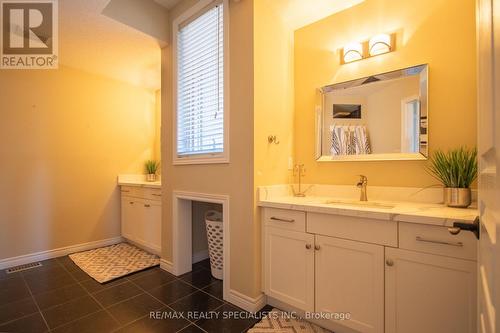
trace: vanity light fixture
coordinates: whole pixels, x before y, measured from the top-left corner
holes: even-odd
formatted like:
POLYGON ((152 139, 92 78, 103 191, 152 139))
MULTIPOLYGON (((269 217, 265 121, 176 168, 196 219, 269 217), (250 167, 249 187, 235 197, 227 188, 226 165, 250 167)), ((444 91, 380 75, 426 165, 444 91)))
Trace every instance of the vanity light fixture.
POLYGON ((341 59, 343 63, 348 63, 359 60, 363 59, 363 46, 362 44, 357 42, 353 42, 346 45, 342 50, 342 55, 341 59))
POLYGON ((395 34, 384 34, 386 33, 373 36, 370 40, 362 42, 356 42, 350 43, 345 46, 341 49, 341 55, 340 60, 341 64, 344 64, 368 58, 382 54, 388 53, 394 51, 395 47, 395 34))
POLYGON ((387 34, 378 34, 370 39, 368 44, 369 48, 369 56, 374 56, 390 52, 392 51, 391 35, 387 34))

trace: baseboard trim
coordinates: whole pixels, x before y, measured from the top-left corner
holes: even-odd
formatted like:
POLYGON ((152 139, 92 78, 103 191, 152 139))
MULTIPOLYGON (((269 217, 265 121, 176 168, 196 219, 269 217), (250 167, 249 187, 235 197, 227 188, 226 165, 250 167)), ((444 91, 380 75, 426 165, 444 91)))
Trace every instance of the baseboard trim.
POLYGON ((125 241, 121 236, 118 237, 110 238, 96 241, 78 244, 45 251, 38 252, 20 256, 8 258, 0 260, 0 269, 4 269, 16 266, 30 263, 50 259, 67 255, 72 253, 79 252, 110 245, 116 244, 125 241))
POLYGON ((267 301, 266 297, 263 293, 258 296, 254 298, 250 297, 230 288, 228 297, 225 300, 247 311, 254 313, 260 310, 265 306, 267 301))
POLYGON ((209 253, 207 248, 206 250, 202 250, 192 254, 192 263, 194 264, 209 258, 209 253))
POLYGON ((161 259, 160 262, 160 268, 170 273, 175 275, 173 271, 173 266, 172 262, 165 259, 161 259))

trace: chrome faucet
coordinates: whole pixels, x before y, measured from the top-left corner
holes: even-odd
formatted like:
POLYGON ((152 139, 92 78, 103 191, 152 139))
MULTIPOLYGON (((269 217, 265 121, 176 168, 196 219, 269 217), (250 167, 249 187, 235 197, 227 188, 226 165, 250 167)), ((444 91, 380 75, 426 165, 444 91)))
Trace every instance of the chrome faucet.
POLYGON ((360 179, 358 183, 357 182, 357 187, 360 188, 361 192, 360 193, 360 201, 368 201, 367 196, 367 177, 363 175, 360 175, 360 179))

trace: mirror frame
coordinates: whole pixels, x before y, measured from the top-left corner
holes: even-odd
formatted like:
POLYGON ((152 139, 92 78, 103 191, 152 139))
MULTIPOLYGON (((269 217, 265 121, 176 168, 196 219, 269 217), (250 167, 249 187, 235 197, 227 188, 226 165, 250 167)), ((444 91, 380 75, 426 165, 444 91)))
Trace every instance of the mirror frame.
POLYGON ((317 89, 315 108, 315 134, 316 138, 315 157, 318 162, 366 161, 417 160, 427 160, 428 156, 429 138, 429 119, 428 96, 428 77, 429 67, 427 63, 413 66, 383 73, 379 73, 356 79, 328 85, 317 89), (378 75, 394 75, 393 78, 404 77, 412 75, 420 75, 420 95, 421 99, 420 108, 420 113, 425 115, 427 122, 426 126, 427 130, 426 137, 426 143, 420 146, 420 152, 416 153, 395 153, 373 154, 335 156, 329 155, 321 155, 322 151, 323 135, 323 113, 325 108, 324 103, 324 95, 328 92, 335 90, 346 89, 346 88, 359 86, 362 84, 354 84, 357 82, 362 82, 372 76, 378 75), (413 69, 420 69, 417 74, 408 74, 407 71, 413 69))

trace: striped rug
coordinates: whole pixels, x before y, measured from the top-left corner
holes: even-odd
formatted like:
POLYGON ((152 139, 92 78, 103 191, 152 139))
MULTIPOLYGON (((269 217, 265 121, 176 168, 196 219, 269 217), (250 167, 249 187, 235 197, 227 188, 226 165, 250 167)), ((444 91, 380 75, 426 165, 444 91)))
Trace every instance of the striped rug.
POLYGON ((246 332, 251 333, 319 333, 333 333, 330 331, 320 327, 305 320, 297 318, 292 318, 285 312, 275 308, 269 312, 267 316, 258 323, 254 325, 251 329, 246 332))
POLYGON ((100 283, 104 283, 129 274, 151 267, 159 265, 160 261, 159 257, 127 243, 120 243, 114 245, 77 253, 69 255, 70 259, 90 276, 100 283))

